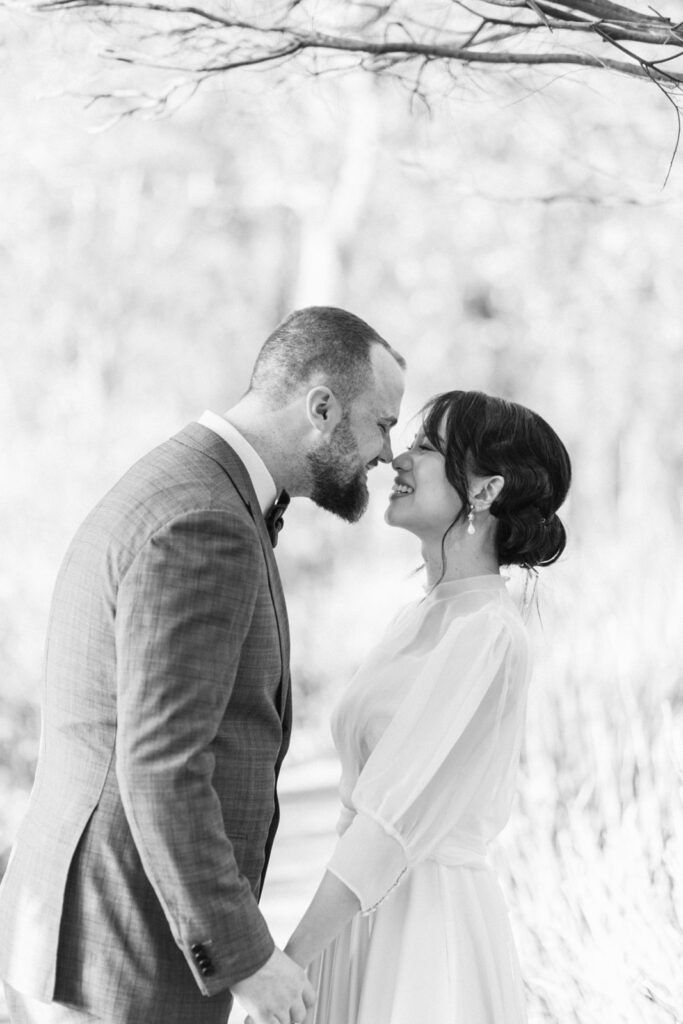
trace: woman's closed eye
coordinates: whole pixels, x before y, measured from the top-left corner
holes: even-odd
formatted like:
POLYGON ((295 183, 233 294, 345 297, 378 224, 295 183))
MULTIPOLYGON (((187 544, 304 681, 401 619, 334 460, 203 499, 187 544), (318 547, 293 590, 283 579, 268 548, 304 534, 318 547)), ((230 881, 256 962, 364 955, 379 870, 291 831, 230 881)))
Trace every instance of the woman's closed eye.
POLYGON ((408 451, 433 451, 435 450, 426 437, 417 434, 407 448, 408 451))

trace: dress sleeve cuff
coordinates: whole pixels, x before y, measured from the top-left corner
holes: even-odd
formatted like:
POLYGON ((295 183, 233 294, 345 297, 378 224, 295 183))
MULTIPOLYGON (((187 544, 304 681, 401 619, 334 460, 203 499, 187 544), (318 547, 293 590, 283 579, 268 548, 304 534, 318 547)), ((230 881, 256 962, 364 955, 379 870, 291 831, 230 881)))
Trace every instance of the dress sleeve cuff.
POLYGON ((408 867, 408 859, 404 848, 398 837, 390 834, 377 821, 365 814, 359 812, 339 840, 327 868, 354 893, 359 900, 362 912, 370 913, 398 883, 408 867))

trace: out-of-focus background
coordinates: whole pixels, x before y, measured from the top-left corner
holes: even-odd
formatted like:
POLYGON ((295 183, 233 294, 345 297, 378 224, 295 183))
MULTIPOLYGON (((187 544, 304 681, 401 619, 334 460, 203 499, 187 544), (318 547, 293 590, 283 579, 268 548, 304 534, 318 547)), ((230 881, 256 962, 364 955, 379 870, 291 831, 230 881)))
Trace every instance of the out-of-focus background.
MULTIPOLYGON (((266 73, 235 74, 165 119, 127 118, 106 130, 78 96, 97 75, 93 38, 87 28, 16 15, 4 22, 0 84, 0 856, 4 861, 27 801, 37 752, 42 647, 51 590, 64 549, 83 515, 134 459, 209 408, 222 412, 244 391, 258 346, 284 314, 304 304, 335 304, 359 313, 407 357, 410 376, 396 448, 411 440, 413 416, 427 396, 447 388, 481 389, 528 404, 551 421, 572 453, 576 482, 564 513, 571 541, 561 564, 542 574, 531 623, 538 649, 518 801, 495 857, 507 895, 527 985, 531 1024, 672 1024, 683 1019, 683 838, 680 797, 683 660, 682 502, 683 436, 683 156, 662 188, 677 135, 672 107, 654 87, 577 71, 521 84, 495 72, 463 76, 462 85, 426 108, 392 84, 357 74, 272 82, 266 73)), ((419 592, 419 550, 411 537, 387 530, 381 517, 393 474, 382 466, 373 473, 371 509, 360 525, 349 527, 302 501, 295 502, 277 551, 291 611, 297 729, 285 778, 285 818, 265 903, 282 941, 322 868, 334 820, 334 769, 326 719, 338 694, 401 600, 419 592)))

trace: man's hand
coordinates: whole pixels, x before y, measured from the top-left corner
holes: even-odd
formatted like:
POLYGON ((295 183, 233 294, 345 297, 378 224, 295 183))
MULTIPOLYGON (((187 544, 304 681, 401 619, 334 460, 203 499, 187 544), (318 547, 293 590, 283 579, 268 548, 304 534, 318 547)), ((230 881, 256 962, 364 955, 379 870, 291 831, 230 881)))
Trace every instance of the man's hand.
POLYGON ((267 963, 252 975, 234 984, 231 991, 252 1024, 302 1024, 308 1010, 315 1002, 315 993, 303 970, 280 950, 276 948, 267 963))

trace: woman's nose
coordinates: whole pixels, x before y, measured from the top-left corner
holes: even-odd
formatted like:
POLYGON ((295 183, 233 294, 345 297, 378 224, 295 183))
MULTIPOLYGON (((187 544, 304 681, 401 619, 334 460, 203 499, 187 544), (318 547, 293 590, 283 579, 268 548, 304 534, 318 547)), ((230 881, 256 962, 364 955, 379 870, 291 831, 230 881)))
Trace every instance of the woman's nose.
POLYGON ((395 457, 392 462, 392 468, 400 471, 410 468, 410 458, 411 460, 410 452, 406 450, 395 457))

